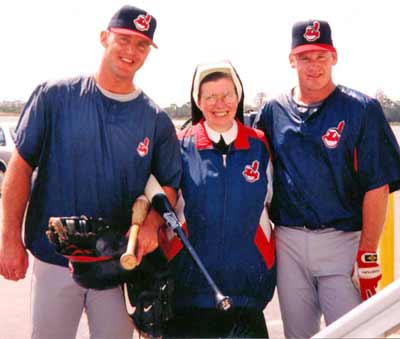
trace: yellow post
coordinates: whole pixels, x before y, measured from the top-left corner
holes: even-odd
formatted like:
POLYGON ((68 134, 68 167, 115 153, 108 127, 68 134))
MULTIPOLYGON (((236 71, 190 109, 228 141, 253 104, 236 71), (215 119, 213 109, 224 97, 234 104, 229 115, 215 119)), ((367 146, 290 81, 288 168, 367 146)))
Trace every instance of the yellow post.
POLYGON ((395 231, 394 204, 394 194, 389 194, 388 209, 385 223, 383 231, 381 237, 380 241, 379 250, 380 261, 382 273, 382 279, 380 280, 379 287, 380 290, 387 286, 389 284, 394 281, 394 262, 395 258, 394 253, 395 231))

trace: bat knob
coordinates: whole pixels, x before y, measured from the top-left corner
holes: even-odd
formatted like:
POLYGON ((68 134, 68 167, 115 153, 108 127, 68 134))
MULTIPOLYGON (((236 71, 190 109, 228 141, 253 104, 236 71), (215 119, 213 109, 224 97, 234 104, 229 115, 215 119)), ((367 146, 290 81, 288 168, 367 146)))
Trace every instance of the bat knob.
POLYGON ((137 261, 134 255, 130 254, 123 254, 120 258, 120 263, 123 269, 124 268, 126 270, 130 270, 134 269, 137 265, 137 261))
POLYGON ((232 300, 227 296, 225 296, 221 294, 219 294, 216 299, 217 299, 217 309, 222 310, 220 311, 225 311, 229 310, 232 306, 232 300))

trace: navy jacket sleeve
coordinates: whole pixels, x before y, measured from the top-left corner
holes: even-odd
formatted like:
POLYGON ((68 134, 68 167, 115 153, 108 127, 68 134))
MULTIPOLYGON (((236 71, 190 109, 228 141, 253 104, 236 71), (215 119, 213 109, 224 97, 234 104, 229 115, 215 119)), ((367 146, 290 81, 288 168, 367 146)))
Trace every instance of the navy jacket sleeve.
POLYGON ((156 144, 154 150, 154 155, 152 165, 152 172, 160 182, 160 184, 172 187, 178 189, 180 184, 182 169, 179 143, 177 139, 175 128, 172 122, 165 112, 160 112, 157 114, 156 131, 156 144))
POLYGON ((372 189, 388 184, 390 188, 390 193, 400 188, 400 149, 393 132, 385 117, 380 104, 375 100, 370 100, 367 104, 366 112, 357 146, 357 153, 358 173, 361 186, 365 192, 372 189))
POLYGON ((46 97, 46 87, 43 83, 35 89, 24 108, 17 126, 15 144, 18 151, 22 158, 33 168, 37 166, 43 147, 46 131, 46 124, 49 107, 46 97))

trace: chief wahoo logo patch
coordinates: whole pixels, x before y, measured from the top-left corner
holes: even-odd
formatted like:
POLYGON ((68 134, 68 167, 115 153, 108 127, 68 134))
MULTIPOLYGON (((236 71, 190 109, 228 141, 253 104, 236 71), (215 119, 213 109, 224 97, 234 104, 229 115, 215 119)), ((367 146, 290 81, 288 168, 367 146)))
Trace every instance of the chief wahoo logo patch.
POLYGON ((151 15, 147 14, 146 15, 140 14, 134 21, 135 27, 140 31, 148 31, 152 17, 151 15))
POLYGON ((259 172, 259 162, 258 160, 254 160, 251 165, 246 165, 244 170, 242 173, 242 174, 247 182, 252 183, 257 182, 255 181, 259 180, 260 173, 259 172))
POLYGON ((342 133, 345 125, 345 123, 343 120, 339 122, 337 127, 330 127, 322 137, 322 139, 325 145, 329 148, 335 148, 339 142, 342 133))
POLYGON ((149 144, 150 141, 148 137, 145 137, 143 141, 144 142, 140 142, 137 148, 137 153, 138 151, 139 156, 143 157, 147 155, 148 154, 148 150, 149 144))
POLYGON ((320 24, 318 21, 314 21, 312 26, 307 26, 305 30, 304 37, 308 42, 313 42, 320 38, 320 32, 319 27, 320 29, 320 24))

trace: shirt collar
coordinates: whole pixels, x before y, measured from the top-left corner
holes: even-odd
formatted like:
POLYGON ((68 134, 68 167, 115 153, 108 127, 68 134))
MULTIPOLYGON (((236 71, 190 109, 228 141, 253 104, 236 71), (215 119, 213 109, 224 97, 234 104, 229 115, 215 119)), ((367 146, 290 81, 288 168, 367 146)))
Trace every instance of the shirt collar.
POLYGON ((103 95, 111 99, 121 102, 127 102, 136 99, 141 93, 142 92, 140 88, 138 88, 132 92, 131 93, 123 94, 114 93, 107 90, 102 87, 97 83, 96 84, 97 87, 103 95))
POLYGON ((231 144, 236 138, 238 134, 238 128, 237 123, 234 119, 232 127, 227 131, 221 133, 216 131, 209 126, 206 120, 204 124, 207 133, 212 142, 218 143, 221 135, 227 145, 231 144))

